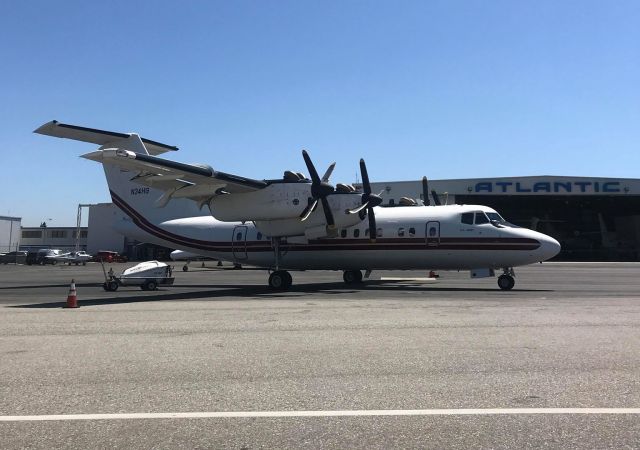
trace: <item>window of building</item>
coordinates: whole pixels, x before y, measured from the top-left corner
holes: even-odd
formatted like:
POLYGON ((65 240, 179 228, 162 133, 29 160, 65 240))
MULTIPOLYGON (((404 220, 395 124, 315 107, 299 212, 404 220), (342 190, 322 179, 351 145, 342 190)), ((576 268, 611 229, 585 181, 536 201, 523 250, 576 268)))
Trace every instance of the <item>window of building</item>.
POLYGON ((474 213, 470 212, 468 213, 463 213, 461 216, 461 223, 465 224, 469 224, 469 225, 473 224, 474 220, 474 213))
POLYGON ((413 237, 414 235, 415 237, 415 229, 416 228, 413 227, 409 228, 409 236, 413 237))
POLYGON ((25 230, 23 231, 22 232, 22 238, 41 238, 42 236, 41 231, 39 230, 25 230))
POLYGON ((354 229, 354 230, 353 234, 354 238, 358 238, 360 234, 360 230, 358 229, 354 229))
POLYGON ((405 232, 404 228, 400 227, 398 230, 398 236, 400 237, 404 237, 405 233, 405 232))
POLYGON ((51 230, 49 233, 49 237, 54 238, 66 238, 66 234, 67 235, 65 230, 51 230))
POLYGON ((482 212, 476 212, 475 215, 475 224, 482 224, 489 223, 489 220, 486 215, 482 212))
POLYGON ((340 234, 342 238, 346 238, 347 234, 347 230, 346 229, 342 229, 340 233, 340 234))

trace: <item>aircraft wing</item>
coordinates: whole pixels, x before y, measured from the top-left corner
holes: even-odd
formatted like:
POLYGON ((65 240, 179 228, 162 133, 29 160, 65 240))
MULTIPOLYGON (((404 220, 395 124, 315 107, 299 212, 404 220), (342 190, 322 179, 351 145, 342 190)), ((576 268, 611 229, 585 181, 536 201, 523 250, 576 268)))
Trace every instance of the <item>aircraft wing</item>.
POLYGON ((104 163, 110 163, 137 173, 131 180, 137 183, 162 190, 169 194, 169 198, 191 198, 195 200, 225 193, 239 193, 260 190, 268 185, 265 181, 251 179, 218 171, 207 165, 193 164, 187 164, 121 149, 106 149, 82 155, 82 157, 104 163))

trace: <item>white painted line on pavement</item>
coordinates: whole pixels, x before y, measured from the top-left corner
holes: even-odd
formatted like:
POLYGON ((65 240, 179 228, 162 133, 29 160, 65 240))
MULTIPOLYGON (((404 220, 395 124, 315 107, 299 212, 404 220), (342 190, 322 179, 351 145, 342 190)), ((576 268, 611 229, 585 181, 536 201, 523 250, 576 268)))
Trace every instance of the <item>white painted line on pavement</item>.
POLYGON ((303 417, 343 417, 366 416, 449 416, 464 415, 475 416, 498 415, 543 415, 576 414, 602 415, 617 414, 640 414, 640 408, 491 408, 487 409, 429 409, 407 410, 347 410, 325 411, 251 411, 229 412, 185 412, 163 413, 129 413, 93 414, 34 415, 14 416, 0 416, 0 422, 57 421, 102 420, 147 419, 188 419, 211 418, 270 418, 303 417))
POLYGON ((435 282, 438 280, 435 278, 424 277, 420 278, 420 277, 416 278, 398 277, 381 277, 380 280, 383 281, 389 281, 410 282, 420 282, 424 283, 435 282))

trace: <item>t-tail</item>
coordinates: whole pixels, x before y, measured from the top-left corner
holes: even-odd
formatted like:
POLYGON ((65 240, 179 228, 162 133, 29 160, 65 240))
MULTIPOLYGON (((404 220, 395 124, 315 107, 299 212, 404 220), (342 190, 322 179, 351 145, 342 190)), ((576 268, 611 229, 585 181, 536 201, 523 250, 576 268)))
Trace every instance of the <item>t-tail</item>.
POLYGON ((139 155, 156 156, 169 151, 178 151, 177 147, 164 144, 144 138, 134 133, 123 133, 107 131, 60 123, 54 120, 39 127, 35 132, 40 134, 93 143, 100 146, 97 150, 80 156, 101 163, 104 169, 111 197, 115 205, 126 214, 129 219, 135 222, 145 222, 156 224, 177 218, 210 215, 207 208, 199 208, 196 202, 185 198, 177 198, 169 202, 166 183, 177 180, 156 180, 138 169, 128 169, 122 159, 118 157, 118 165, 113 164, 115 153, 128 151, 139 155))

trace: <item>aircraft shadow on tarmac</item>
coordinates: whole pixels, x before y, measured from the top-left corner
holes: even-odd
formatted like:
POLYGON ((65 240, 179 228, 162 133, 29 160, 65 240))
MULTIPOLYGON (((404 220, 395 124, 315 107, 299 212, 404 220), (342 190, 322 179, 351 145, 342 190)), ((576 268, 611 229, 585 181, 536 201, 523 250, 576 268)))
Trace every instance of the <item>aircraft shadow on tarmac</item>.
MULTIPOLYGON (((357 288, 347 287, 342 282, 320 283, 312 283, 295 285, 285 292, 276 292, 263 285, 248 286, 244 285, 174 285, 173 288, 205 288, 206 290, 179 292, 170 292, 171 288, 164 288, 151 292, 143 292, 135 290, 121 290, 116 295, 109 293, 112 297, 102 297, 85 299, 79 298, 78 302, 79 306, 92 306, 160 301, 191 300, 234 301, 251 300, 273 298, 288 300, 297 300, 308 294, 333 295, 347 295, 369 290, 376 291, 433 292, 492 292, 510 297, 508 293, 539 292, 548 292, 552 290, 538 289, 517 289, 507 292, 501 292, 495 288, 439 287, 411 285, 394 281, 371 280, 357 286, 357 288)), ((8 306, 14 308, 59 308, 65 306, 65 301, 50 302, 15 305, 8 306)), ((61 287, 65 285, 29 286, 29 288, 48 287, 61 287)), ((78 285, 76 286, 94 287, 101 286, 95 284, 78 285)))

